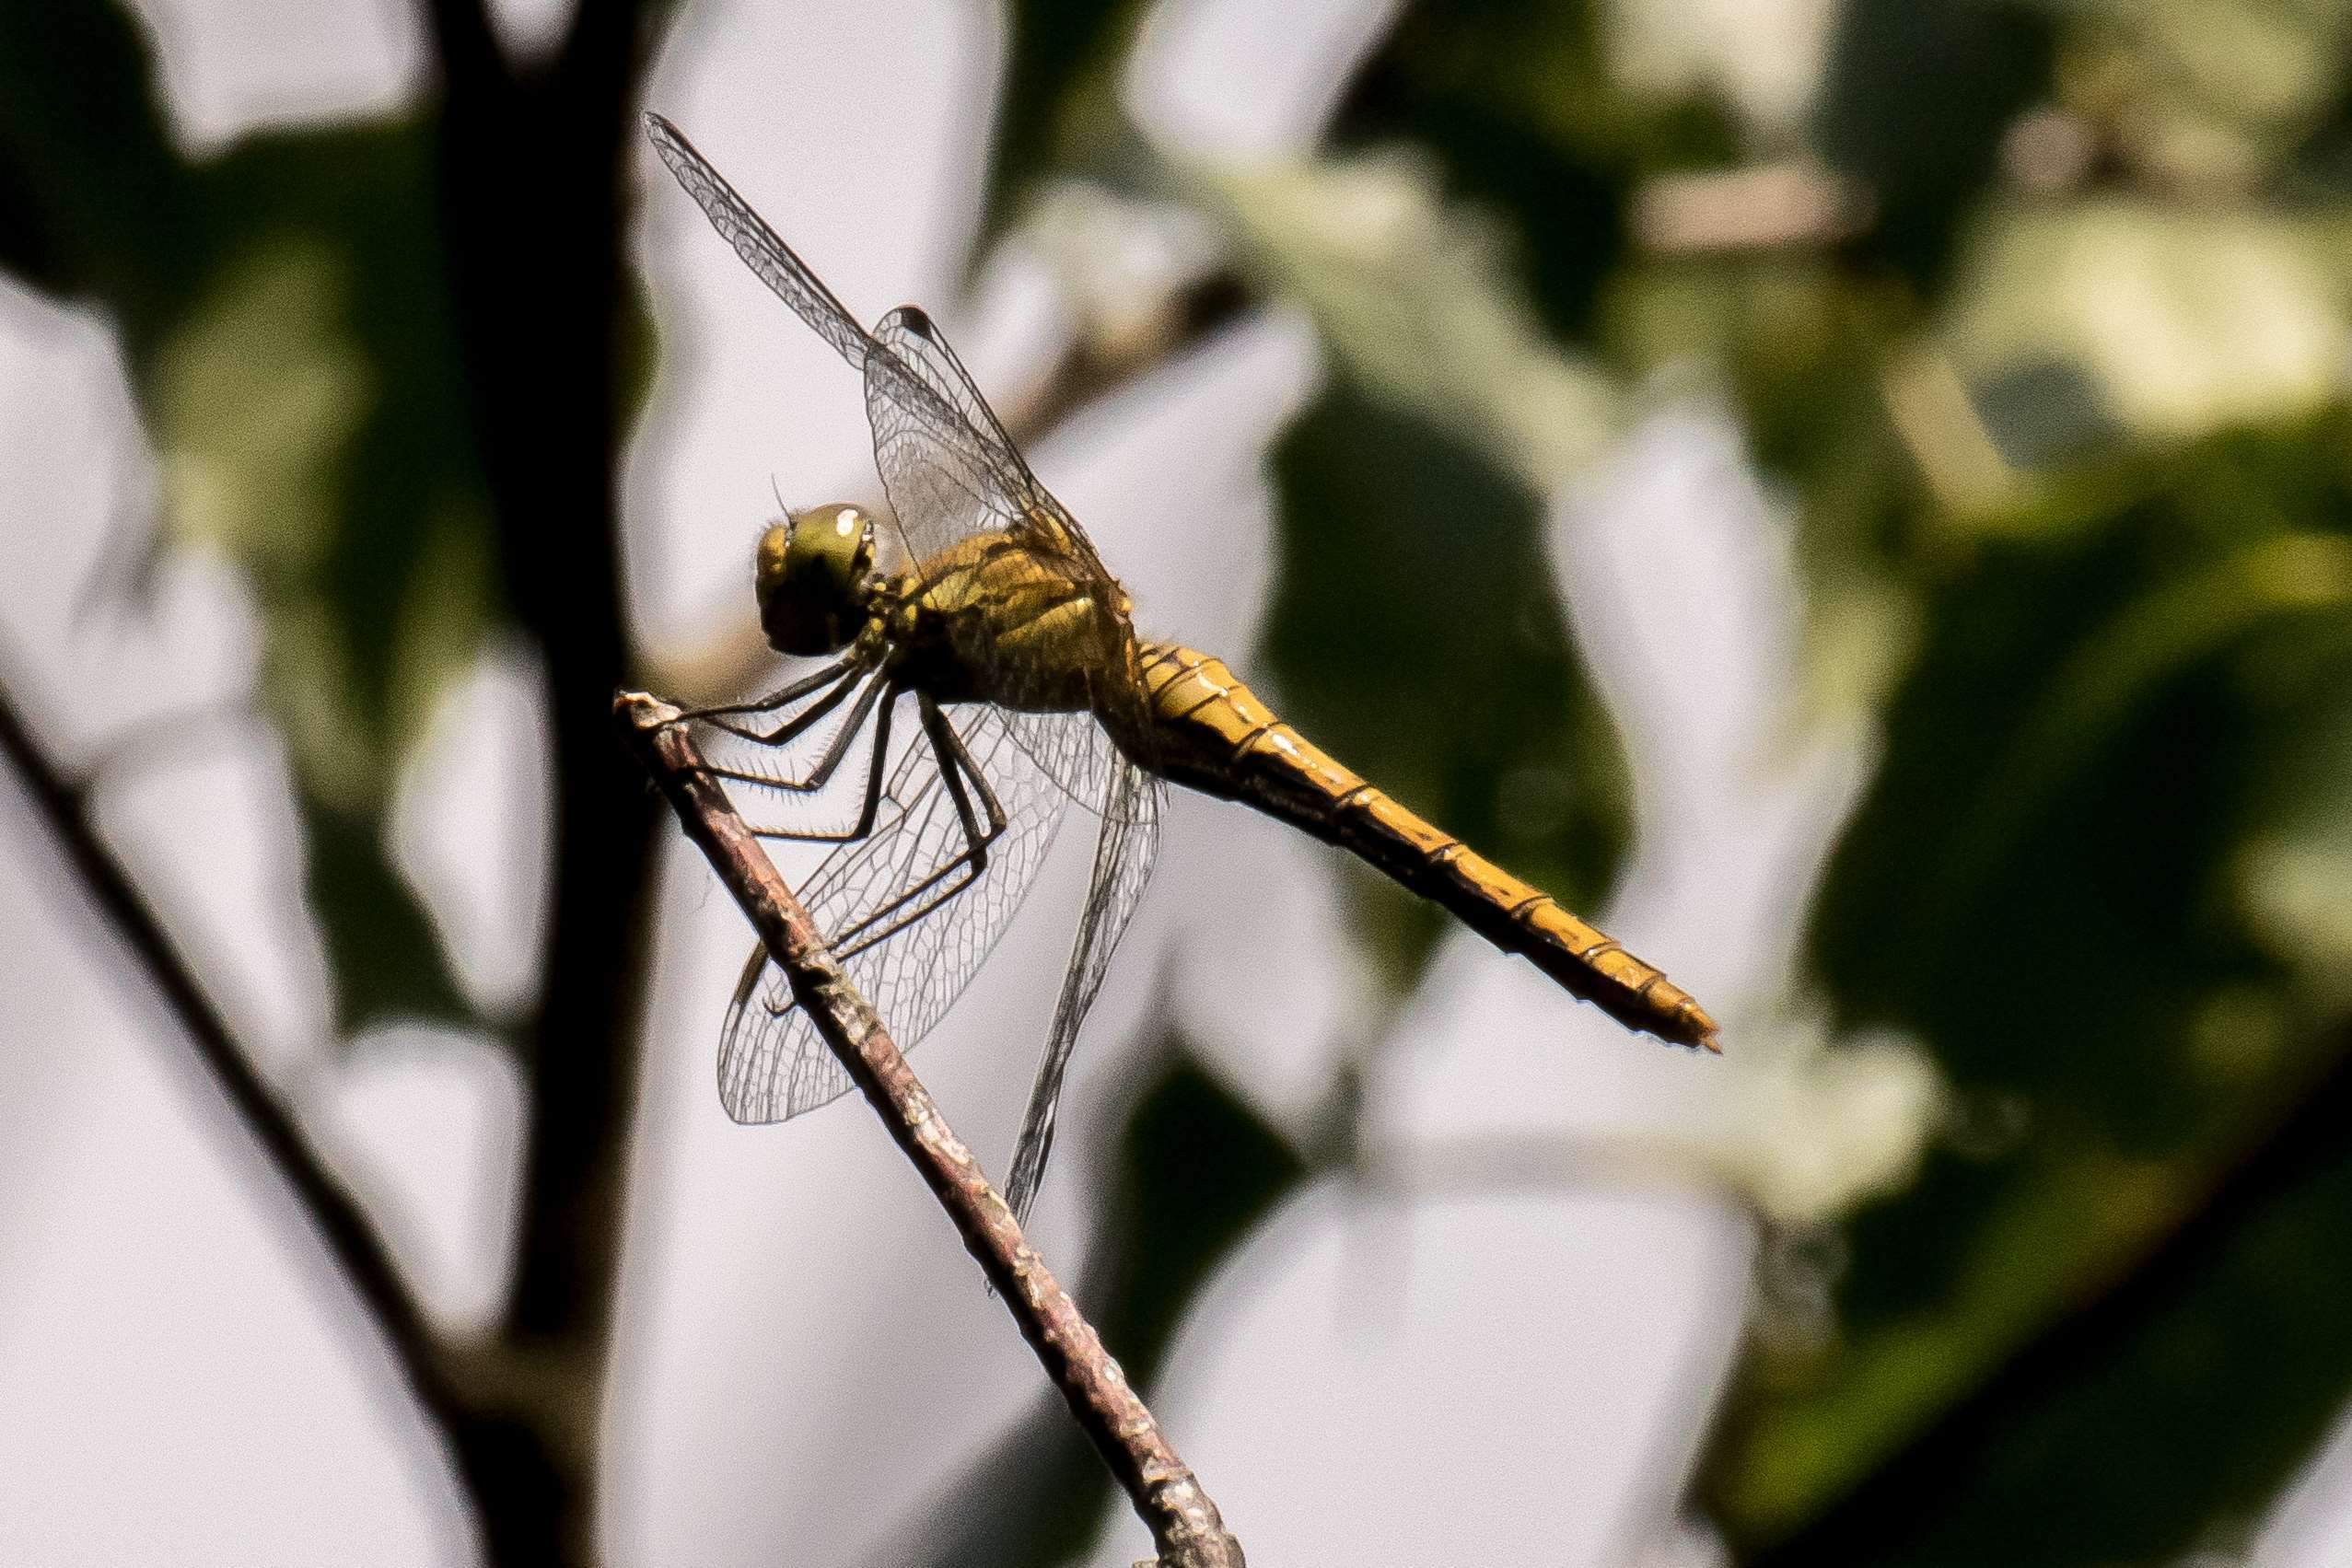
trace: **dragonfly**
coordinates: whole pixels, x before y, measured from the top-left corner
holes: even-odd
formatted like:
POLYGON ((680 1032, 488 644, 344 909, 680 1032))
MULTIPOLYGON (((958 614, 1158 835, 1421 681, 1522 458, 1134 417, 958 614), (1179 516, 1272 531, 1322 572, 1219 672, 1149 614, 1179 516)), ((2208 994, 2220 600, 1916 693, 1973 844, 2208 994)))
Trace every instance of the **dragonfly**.
MULTIPOLYGON (((1133 603, 1076 518, 1039 481, 938 328, 920 308, 902 305, 867 330, 669 120, 646 116, 657 153, 748 267, 861 377, 886 517, 844 503, 787 511, 760 535, 753 571, 762 628, 774 650, 804 663, 792 679, 760 699, 681 714, 704 728, 711 772, 763 801, 761 837, 833 843, 799 894, 850 977, 906 1046, 937 1024, 1009 924, 1073 805, 1099 824, 1088 893, 1016 1146, 1007 1201, 1024 1217, 1042 1180, 1071 1051, 1152 870, 1169 784, 1248 805, 1356 855, 1628 1028, 1682 1046, 1716 1049, 1717 1024, 1691 995, 1588 922, 1406 808, 1282 722, 1217 656, 1137 633, 1133 603), (853 814, 833 784, 844 772, 861 781, 853 814)), ((783 1121, 836 1099, 853 1086, 764 948, 753 948, 723 1023, 717 1074, 724 1108, 740 1123, 783 1121)))

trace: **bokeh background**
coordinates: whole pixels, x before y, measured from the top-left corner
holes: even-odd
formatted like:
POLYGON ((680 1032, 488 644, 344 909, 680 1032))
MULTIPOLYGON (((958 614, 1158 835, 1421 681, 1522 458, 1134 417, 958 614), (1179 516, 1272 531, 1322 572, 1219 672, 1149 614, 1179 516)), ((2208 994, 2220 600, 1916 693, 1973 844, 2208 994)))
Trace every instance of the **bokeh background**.
MULTIPOLYGON (((1188 797, 1086 1040, 1033 1233, 1263 1563, 2329 1563, 2352 1552, 2352 7, 2335 0, 1531 0, 633 6, 556 0, 11 0, 0 5, 0 689, 16 735, 0 813, 0 1556, 12 1563, 1128 1563, 1148 1549, 920 1186, 854 1101, 786 1128, 734 1128, 712 1091, 712 1051, 746 931, 633 772, 606 715, 618 683, 707 701, 761 682, 748 555, 777 502, 877 501, 856 378, 741 268, 648 154, 639 110, 678 121, 861 316, 929 304, 1137 598, 1145 629, 1221 651, 1342 758, 1658 959, 1727 1023, 1719 1061, 1636 1040, 1332 854, 1241 809, 1188 797), (117 864, 161 940, 103 899, 77 846, 117 864)), ((1004 1167, 1086 869, 1074 832, 997 956, 914 1061, 990 1168, 1004 1167)))

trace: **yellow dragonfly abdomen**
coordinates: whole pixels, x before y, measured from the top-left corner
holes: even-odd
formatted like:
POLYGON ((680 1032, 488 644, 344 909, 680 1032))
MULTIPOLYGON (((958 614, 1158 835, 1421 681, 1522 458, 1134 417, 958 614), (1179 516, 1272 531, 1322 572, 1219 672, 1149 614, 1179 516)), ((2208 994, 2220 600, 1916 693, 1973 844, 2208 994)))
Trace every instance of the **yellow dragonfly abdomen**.
POLYGON ((1178 783, 1257 807, 1355 854, 1415 893, 1433 900, 1503 950, 1525 957, 1566 990, 1625 1025, 1677 1044, 1715 1050, 1716 1023, 1696 1001, 1662 973, 1540 890, 1469 849, 1341 764, 1279 718, 1218 658, 1181 645, 1147 642, 1138 648, 1138 673, 1147 694, 1149 733, 1129 748, 1142 764, 1178 783))

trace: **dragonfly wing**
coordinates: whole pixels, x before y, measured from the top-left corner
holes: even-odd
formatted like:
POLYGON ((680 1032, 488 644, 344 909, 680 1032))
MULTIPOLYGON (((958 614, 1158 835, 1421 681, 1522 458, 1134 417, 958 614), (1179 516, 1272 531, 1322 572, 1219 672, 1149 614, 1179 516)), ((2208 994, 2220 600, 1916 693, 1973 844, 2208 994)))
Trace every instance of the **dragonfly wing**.
POLYGON ((1149 877, 1157 851, 1164 786, 1154 777, 1122 761, 1111 799, 1105 799, 1087 905, 1018 1143, 1006 1197, 1017 1219, 1025 1219, 1038 1191, 1052 1145, 1065 1069, 1086 1016, 1100 988, 1112 954, 1127 928, 1149 877))
POLYGON ((1086 712, 1007 713, 1007 716, 1015 742, 1080 807, 1098 817, 1134 809, 1136 798, 1119 785, 1128 763, 1094 716, 1086 712))
MULTIPOLYGON (((854 830, 874 772, 874 750, 887 745, 885 714, 872 706, 890 707, 886 676, 873 672, 850 672, 831 689, 821 689, 795 702, 723 725, 707 718, 696 719, 694 732, 707 769, 727 785, 755 836, 766 839, 807 841, 841 840, 854 830), (805 722, 808 727, 791 739, 757 738, 805 722), (822 758, 833 757, 830 779, 818 778, 822 758)), ((880 821, 888 820, 895 781, 884 789, 880 821)))
MULTIPOLYGON (((675 126, 659 115, 647 113, 645 123, 660 157, 717 231, 758 276, 854 368, 866 376, 869 408, 879 402, 905 412, 927 428, 949 432, 964 423, 965 413, 917 367, 910 366, 867 332, 808 266, 675 126)), ((919 556, 935 547, 910 536, 910 549, 919 556)), ((976 459, 984 438, 975 434, 969 438, 976 459)))
POLYGON ((941 359, 918 355, 924 345, 935 346, 960 373, 961 366, 930 330, 927 315, 904 306, 882 319, 876 340, 890 361, 870 360, 866 367, 865 390, 878 470, 908 544, 920 561, 975 531, 1000 530, 1051 546, 1027 527, 1029 479, 1017 453, 1007 462, 1007 443, 968 378, 943 371, 941 359), (909 332, 909 317, 923 323, 923 332, 909 332), (920 390, 910 396, 905 382, 911 379, 920 390))
POLYGON ((873 334, 898 371, 914 377, 927 395, 909 400, 893 384, 896 376, 867 372, 867 404, 881 474, 908 540, 919 555, 928 555, 972 531, 998 528, 1024 539, 1068 573, 1108 579, 1107 572, 1074 517, 1038 481, 971 376, 926 310, 904 305, 885 315, 873 334))
MULTIPOLYGON (((968 836, 927 739, 918 734, 890 775, 873 831, 833 851, 809 877, 800 898, 856 985, 904 1048, 913 1046, 937 1022, 993 947, 1030 888, 1065 812, 1067 797, 1014 740, 1002 709, 972 704, 946 712, 1005 814, 1006 828, 988 846, 985 871, 968 877, 968 836)), ((853 1083, 794 998, 783 972, 761 951, 747 967, 724 1025, 717 1073, 722 1102, 736 1121, 759 1123, 786 1120, 835 1099, 853 1083)))
MULTIPOLYGON (((1018 520, 1041 488, 964 368, 924 311, 910 306, 892 312, 871 335, 675 125, 658 114, 646 114, 646 129, 663 161, 746 264, 848 363, 867 375, 869 410, 879 447, 889 430, 946 447, 950 466, 970 479, 972 491, 1018 520)), ((893 505, 916 512, 935 526, 920 532, 912 516, 901 519, 919 554, 927 554, 977 524, 956 524, 969 510, 948 495, 914 494, 918 506, 907 509, 893 486, 893 505)))
POLYGON ((821 282, 672 123, 658 114, 646 115, 647 132, 665 164, 748 266, 854 367, 862 369, 873 346, 871 338, 821 282))

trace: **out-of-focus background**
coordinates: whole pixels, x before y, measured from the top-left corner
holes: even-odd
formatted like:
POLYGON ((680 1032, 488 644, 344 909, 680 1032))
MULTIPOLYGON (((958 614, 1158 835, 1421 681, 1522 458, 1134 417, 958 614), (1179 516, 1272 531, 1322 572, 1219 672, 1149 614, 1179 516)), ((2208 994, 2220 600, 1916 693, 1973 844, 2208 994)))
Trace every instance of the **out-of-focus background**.
MULTIPOLYGON (((877 501, 856 379, 745 271, 649 156, 640 110, 677 120, 859 314, 930 305, 1159 633, 1221 652, 1343 759, 1659 960, 1725 1021, 1720 1060, 1635 1039, 1330 852, 1237 807, 1181 798, 1155 883, 1089 1028, 1033 1233, 1263 1563, 2329 1563, 2352 1539, 2352 6, 2332 0, 1516 0, 638 6, 553 0, 11 0, 0 6, 0 691, 50 784, 0 770, 0 1548, 9 1563, 1129 1563, 1148 1547, 917 1182, 855 1100, 783 1128, 735 1128, 711 1086, 716 1035, 747 932, 631 769, 605 714, 618 683, 711 701, 761 682, 749 549, 778 502, 877 501), (101 897, 76 840, 117 863, 160 942, 101 897)), ((1086 870, 1077 831, 967 996, 914 1059, 961 1132, 1002 1172, 1086 870)))

